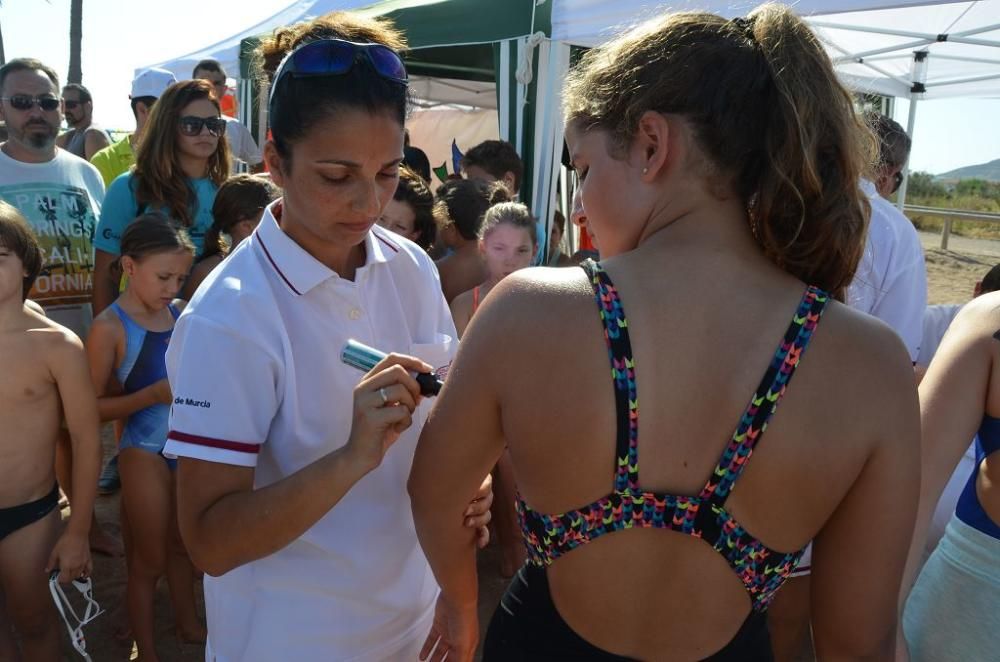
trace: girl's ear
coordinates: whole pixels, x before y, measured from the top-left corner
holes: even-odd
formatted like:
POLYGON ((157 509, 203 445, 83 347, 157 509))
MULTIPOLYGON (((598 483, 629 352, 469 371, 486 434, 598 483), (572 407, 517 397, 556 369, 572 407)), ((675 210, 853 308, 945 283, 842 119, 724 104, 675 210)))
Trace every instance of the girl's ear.
POLYGON ((131 279, 134 275, 137 267, 135 260, 129 256, 122 256, 119 258, 123 273, 131 279))

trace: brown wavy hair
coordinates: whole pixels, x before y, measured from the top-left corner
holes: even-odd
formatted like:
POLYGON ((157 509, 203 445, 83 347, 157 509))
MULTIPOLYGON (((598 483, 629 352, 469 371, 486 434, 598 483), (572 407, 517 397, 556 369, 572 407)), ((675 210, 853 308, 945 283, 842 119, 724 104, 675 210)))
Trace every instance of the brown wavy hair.
MULTIPOLYGON (((203 99, 209 99, 221 116, 221 109, 211 84, 203 80, 191 80, 174 83, 158 98, 151 111, 144 134, 138 146, 133 174, 133 182, 137 202, 141 209, 164 207, 185 227, 191 227, 197 201, 196 195, 180 165, 178 145, 179 121, 183 108, 192 102, 203 99)), ((205 175, 219 188, 228 177, 230 169, 230 153, 227 140, 221 136, 214 154, 210 157, 205 175)))
POLYGON ((842 297, 862 255, 870 208, 858 180, 870 170, 875 157, 873 136, 855 112, 852 97, 839 82, 818 39, 798 16, 780 4, 758 6, 748 17, 729 21, 713 14, 688 12, 670 14, 649 22, 599 48, 589 51, 569 76, 564 91, 566 120, 584 129, 597 128, 609 132, 617 155, 632 141, 641 115, 648 111, 678 115, 687 121, 703 154, 704 168, 714 191, 721 197, 735 192, 745 203, 754 238, 765 255, 786 272, 842 297))

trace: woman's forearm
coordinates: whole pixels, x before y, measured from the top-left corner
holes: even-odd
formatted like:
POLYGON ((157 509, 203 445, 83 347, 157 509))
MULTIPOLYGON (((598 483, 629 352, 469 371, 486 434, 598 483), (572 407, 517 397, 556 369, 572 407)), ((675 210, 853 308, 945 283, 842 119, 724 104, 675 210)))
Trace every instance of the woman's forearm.
MULTIPOLYGON (((189 521, 181 520, 181 531, 195 565, 210 575, 218 576, 242 565, 276 553, 300 537, 341 500, 353 486, 373 468, 365 465, 344 446, 283 479, 264 488, 235 491, 224 495, 189 521)), ((185 489, 189 484, 194 490, 198 481, 203 479, 198 468, 189 472, 186 464, 191 461, 181 458, 178 497, 180 511, 185 511, 185 489)))

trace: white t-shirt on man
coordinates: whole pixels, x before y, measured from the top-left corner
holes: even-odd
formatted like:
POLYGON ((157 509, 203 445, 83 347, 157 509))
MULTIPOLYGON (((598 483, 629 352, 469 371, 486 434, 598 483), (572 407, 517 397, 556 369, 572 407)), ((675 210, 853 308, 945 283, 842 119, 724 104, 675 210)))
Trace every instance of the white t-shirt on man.
POLYGON ((912 361, 917 361, 923 329, 923 317, 927 302, 927 276, 922 246, 914 225, 892 204, 879 196, 874 185, 862 179, 861 188, 867 195, 871 206, 871 218, 863 256, 847 293, 847 304, 884 321, 900 336, 909 351, 912 361))
MULTIPOLYGON (((255 468, 254 488, 273 484, 346 444, 353 421, 353 391, 363 374, 340 361, 339 355, 349 338, 385 351, 414 354, 439 369, 445 369, 457 348, 455 328, 433 262, 419 246, 376 226, 365 239, 366 262, 351 282, 341 278, 298 245, 279 227, 280 201, 268 208, 258 228, 203 283, 176 324, 167 354, 168 375, 174 396, 166 454, 255 468)), ((416 536, 406 484, 419 434, 432 402, 426 398, 413 415, 413 424, 388 451, 381 465, 352 487, 342 500, 301 537, 276 553, 205 581, 209 659, 221 662, 269 662, 280 660, 414 661, 430 628, 438 588, 416 536)))
MULTIPOLYGON (((226 138, 229 144, 231 154, 234 159, 242 162, 251 167, 260 164, 264 159, 261 151, 248 128, 237 119, 223 115, 222 117, 226 122, 226 138)), ((234 161, 234 172, 237 165, 234 161)))
POLYGON ((33 228, 44 254, 43 269, 28 296, 44 308, 48 316, 85 339, 92 320, 91 302, 93 286, 94 249, 93 240, 105 191, 102 176, 96 168, 88 162, 58 147, 55 158, 45 163, 27 163, 15 160, 0 150, 0 198, 17 208, 33 228))

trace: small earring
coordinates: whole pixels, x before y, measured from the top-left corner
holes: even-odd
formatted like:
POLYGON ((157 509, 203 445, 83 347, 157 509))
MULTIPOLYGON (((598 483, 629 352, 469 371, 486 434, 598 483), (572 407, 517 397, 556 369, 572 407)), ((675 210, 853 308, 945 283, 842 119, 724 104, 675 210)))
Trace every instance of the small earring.
POLYGON ((648 166, 647 168, 643 168, 642 174, 648 174, 648 166))

